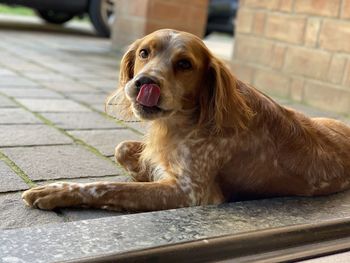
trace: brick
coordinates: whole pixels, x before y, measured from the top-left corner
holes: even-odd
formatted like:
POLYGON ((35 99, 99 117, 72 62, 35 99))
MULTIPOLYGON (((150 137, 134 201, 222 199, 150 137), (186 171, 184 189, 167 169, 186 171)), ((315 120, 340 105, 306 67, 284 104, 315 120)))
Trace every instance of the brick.
POLYGON ((286 46, 276 44, 274 48, 271 63, 271 67, 277 69, 282 68, 282 67, 284 63, 286 51, 287 50, 286 46))
POLYGON ((31 113, 21 108, 5 108, 0 110, 0 124, 38 124, 43 123, 31 113))
POLYGON ((303 35, 304 29, 306 22, 305 18, 288 15, 274 14, 270 14, 267 18, 265 32, 266 37, 286 42, 291 43, 298 44, 302 43, 303 39, 303 35))
POLYGON ((350 58, 347 63, 346 70, 344 76, 343 85, 344 83, 345 88, 350 89, 350 58))
POLYGON ((120 169, 113 163, 106 159, 100 158, 88 150, 81 146, 69 145, 62 145, 58 146, 45 146, 29 147, 7 148, 1 150, 12 160, 34 181, 43 180, 74 178, 94 177, 109 176, 121 174, 120 169))
POLYGON ((178 15, 180 14, 184 11, 182 5, 177 3, 162 1, 153 0, 149 9, 149 17, 152 19, 156 20, 167 21, 168 23, 177 22, 177 21, 182 19, 183 17, 178 15))
POLYGON ((147 0, 134 0, 132 1, 127 1, 127 4, 123 3, 122 2, 122 6, 126 6, 127 10, 126 13, 131 16, 143 17, 144 16, 147 14, 149 1, 147 0))
POLYGON ((291 82, 290 91, 290 95, 291 99, 296 101, 301 102, 303 101, 304 85, 304 79, 298 78, 293 78, 291 82))
POLYGON ((293 47, 289 47, 287 51, 285 64, 284 68, 287 72, 318 79, 322 79, 326 78, 327 74, 328 66, 330 62, 331 58, 330 54, 326 52, 317 50, 301 48, 293 47))
POLYGON ((309 18, 307 22, 307 25, 305 34, 305 38, 304 42, 306 46, 311 47, 315 47, 318 41, 318 37, 320 28, 320 19, 316 18, 309 18))
POLYGON ((0 161, 0 192, 7 192, 12 191, 25 190, 29 188, 27 184, 8 166, 3 162, 0 161))
POLYGON ((289 78, 278 73, 273 71, 269 71, 257 69, 255 72, 254 86, 260 90, 261 90, 270 94, 283 97, 287 97, 289 94, 289 78))
POLYGON ((291 108, 292 108, 300 112, 301 112, 310 117, 324 117, 328 118, 339 119, 339 115, 335 113, 332 113, 329 111, 322 110, 311 107, 304 104, 296 103, 295 104, 291 104, 287 106, 291 108))
POLYGON ((41 225, 53 223, 62 223, 65 221, 63 217, 59 216, 54 212, 35 209, 32 209, 25 206, 21 197, 21 192, 12 193, 0 194, 0 229, 10 229, 28 227, 32 227, 37 225, 41 225))
POLYGON ((252 32, 256 35, 262 35, 264 34, 266 18, 266 13, 264 12, 255 12, 255 14, 253 24, 252 32))
POLYGON ((0 125, 0 136, 1 140, 0 143, 0 147, 17 146, 47 145, 64 144, 69 144, 73 142, 70 138, 64 135, 57 130, 49 126, 43 125, 0 125))
POLYGON ((325 84, 308 82, 305 85, 304 101, 308 103, 309 105, 334 112, 344 113, 348 113, 350 110, 350 91, 335 88, 329 85, 325 84))
POLYGON ((340 5, 341 0, 295 0, 294 9, 295 12, 299 13, 315 15, 324 16, 332 16, 334 17, 338 15, 338 13, 340 5))
POLYGON ((126 129, 118 129, 116 130, 100 130, 78 131, 69 131, 70 134, 79 139, 99 150, 103 155, 108 156, 113 156, 115 148, 120 142, 127 140, 142 140, 141 136, 130 130, 126 129))
POLYGON ((253 23, 254 19, 254 14, 252 11, 248 10, 241 8, 243 9, 239 9, 236 22, 236 32, 246 33, 250 33, 252 30, 253 23))
POLYGON ((344 73, 346 65, 347 60, 346 59, 344 56, 342 56, 334 54, 332 58, 328 73, 327 78, 330 82, 337 84, 340 84, 343 78, 344 73))
POLYGON ((87 112, 92 111, 87 108, 73 101, 65 99, 18 99, 18 101, 26 107, 35 112, 87 112))
POLYGON ((341 9, 341 18, 343 18, 350 19, 350 0, 343 0, 343 5, 341 9))
POLYGON ((291 12, 292 10, 293 4, 293 0, 280 0, 279 7, 278 5, 278 10, 285 12, 291 12))
POLYGON ((236 40, 234 54, 234 58, 244 61, 257 63, 263 65, 268 65, 271 60, 273 52, 273 43, 269 41, 264 40, 260 38, 249 37, 240 35, 236 37, 236 40))
POLYGON ((237 62, 233 62, 232 64, 231 62, 231 68, 234 74, 238 79, 248 83, 252 84, 253 81, 254 69, 253 67, 246 65, 245 65, 242 63, 237 62))
POLYGON ((5 94, 8 96, 16 98, 63 98, 63 96, 53 91, 41 88, 19 88, 15 87, 17 88, 0 88, 0 92, 5 94))
POLYGON ((334 51, 345 52, 350 52, 350 22, 329 20, 324 20, 320 35, 320 46, 323 48, 334 51))
POLYGON ((244 6, 248 7, 253 8, 271 9, 275 9, 278 7, 279 3, 279 1, 277 0, 244 0, 243 5, 244 6))
POLYGON ((43 116, 53 122, 57 126, 64 129, 74 130, 87 129, 104 129, 119 128, 124 127, 118 124, 113 120, 108 119, 95 112, 70 112, 68 113, 42 113, 43 116))

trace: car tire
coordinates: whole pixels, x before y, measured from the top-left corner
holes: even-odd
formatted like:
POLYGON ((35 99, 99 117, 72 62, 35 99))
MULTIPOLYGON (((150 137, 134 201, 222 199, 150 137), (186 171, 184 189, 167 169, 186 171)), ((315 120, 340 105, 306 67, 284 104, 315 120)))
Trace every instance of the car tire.
POLYGON ((108 20, 110 17, 110 15, 114 15, 113 10, 113 8, 109 6, 107 7, 104 5, 113 5, 111 0, 91 0, 90 2, 89 9, 89 13, 90 19, 99 36, 104 37, 109 37, 111 33, 110 25, 108 20))
POLYGON ((67 22, 72 19, 75 15, 73 14, 51 10, 36 10, 37 15, 44 20, 49 23, 56 24, 63 24, 67 22))

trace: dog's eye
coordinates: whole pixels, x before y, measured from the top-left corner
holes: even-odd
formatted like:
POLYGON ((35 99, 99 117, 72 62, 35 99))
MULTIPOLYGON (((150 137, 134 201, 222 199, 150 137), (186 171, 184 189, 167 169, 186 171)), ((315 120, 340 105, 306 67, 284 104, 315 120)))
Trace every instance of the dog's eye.
POLYGON ((149 53, 146 49, 142 49, 141 51, 140 49, 139 56, 143 59, 147 59, 149 55, 149 53))
POLYGON ((177 66, 178 68, 183 70, 187 70, 192 68, 192 65, 190 61, 186 59, 181 59, 183 60, 179 60, 177 63, 177 66))

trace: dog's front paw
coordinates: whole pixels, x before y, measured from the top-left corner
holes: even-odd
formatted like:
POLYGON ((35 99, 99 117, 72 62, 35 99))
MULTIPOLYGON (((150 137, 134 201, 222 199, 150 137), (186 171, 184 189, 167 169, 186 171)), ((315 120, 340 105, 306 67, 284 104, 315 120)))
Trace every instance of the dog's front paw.
POLYGON ((76 204, 78 200, 74 200, 72 193, 71 188, 69 183, 54 183, 48 185, 36 187, 25 191, 22 195, 23 200, 28 206, 45 210, 51 210, 55 208, 60 207, 71 206, 76 204))

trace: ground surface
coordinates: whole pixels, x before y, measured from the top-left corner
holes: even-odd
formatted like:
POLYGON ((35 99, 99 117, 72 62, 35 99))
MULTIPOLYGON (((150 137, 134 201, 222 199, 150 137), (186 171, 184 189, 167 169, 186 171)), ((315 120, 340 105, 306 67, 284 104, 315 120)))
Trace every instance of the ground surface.
MULTIPOLYGON (((56 222, 63 222, 116 215, 116 213, 104 211, 65 209, 54 212, 41 211, 25 207, 20 198, 22 191, 32 186, 59 180, 83 182, 101 180, 127 180, 128 178, 112 158, 115 145, 126 139, 140 139, 146 128, 138 123, 124 123, 108 117, 104 113, 104 99, 117 87, 120 55, 111 52, 109 40, 96 38, 88 24, 71 24, 63 29, 43 25, 37 19, 0 16, 0 196, 0 228, 4 229, 30 226, 56 222)), ((208 46, 221 57, 225 57, 224 47, 230 50, 225 54, 230 54, 232 47, 220 37, 210 37, 208 46)), ((284 104, 298 109, 312 116, 322 116, 341 117, 287 101, 279 100, 284 104)))

